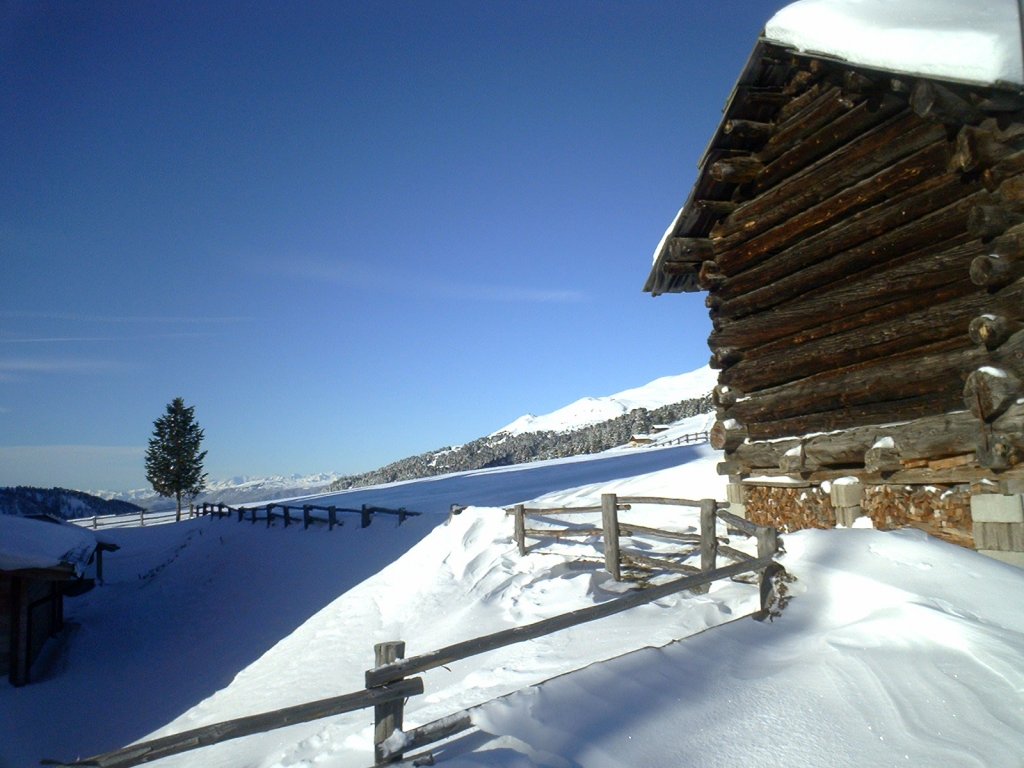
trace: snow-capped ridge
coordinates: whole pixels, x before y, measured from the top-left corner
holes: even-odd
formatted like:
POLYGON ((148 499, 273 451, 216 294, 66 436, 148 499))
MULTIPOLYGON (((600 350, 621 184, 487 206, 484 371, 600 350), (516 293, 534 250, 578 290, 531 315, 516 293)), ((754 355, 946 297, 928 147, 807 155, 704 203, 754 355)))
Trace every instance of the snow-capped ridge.
POLYGON ((503 434, 515 435, 533 432, 548 431, 563 432, 581 428, 619 417, 637 408, 653 409, 685 400, 703 397, 714 388, 718 374, 707 365, 691 372, 657 378, 645 385, 602 397, 587 396, 545 415, 526 414, 495 432, 491 436, 503 434))

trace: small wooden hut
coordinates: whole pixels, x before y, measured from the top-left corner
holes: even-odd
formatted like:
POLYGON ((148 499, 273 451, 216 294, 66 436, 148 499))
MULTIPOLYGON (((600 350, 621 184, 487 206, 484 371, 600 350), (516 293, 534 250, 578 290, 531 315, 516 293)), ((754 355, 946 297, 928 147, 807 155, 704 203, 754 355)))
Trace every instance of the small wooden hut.
MULTIPOLYGON (((1020 82, 999 82, 903 70, 804 49, 773 37, 770 23, 739 78, 700 166, 697 182, 658 248, 645 290, 654 295, 705 290, 713 328, 709 339, 712 366, 719 370, 712 444, 725 452, 719 471, 730 476, 730 500, 758 523, 793 529, 846 523, 864 513, 880 528, 911 525, 1024 566, 1024 227, 1024 88, 1020 82)), ((1021 54, 1018 10, 1016 27, 1008 30, 1021 54)), ((964 15, 980 10, 967 3, 964 15)))
POLYGON ((98 541, 94 533, 60 521, 0 515, 0 674, 7 674, 12 685, 20 686, 30 682, 30 670, 48 639, 61 631, 64 623, 64 597, 78 595, 92 588, 96 578, 102 578, 102 553, 106 550, 117 550, 117 545, 98 541))

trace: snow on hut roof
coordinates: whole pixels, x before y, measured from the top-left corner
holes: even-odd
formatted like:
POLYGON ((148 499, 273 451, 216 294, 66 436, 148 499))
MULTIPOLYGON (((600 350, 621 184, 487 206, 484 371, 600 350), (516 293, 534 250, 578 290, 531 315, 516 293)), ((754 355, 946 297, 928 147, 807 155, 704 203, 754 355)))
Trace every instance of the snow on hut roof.
POLYGON ((985 85, 1024 86, 1024 60, 1022 56, 1022 22, 1019 0, 832 0, 798 0, 779 11, 766 25, 764 36, 767 40, 805 53, 825 55, 879 70, 985 85))
POLYGON ((0 514, 0 571, 13 571, 27 569, 45 569, 71 566, 79 575, 97 547, 98 541, 92 533, 76 526, 10 515, 0 514))
POLYGON ((652 268, 643 290, 654 295, 700 290, 697 270, 687 271, 685 263, 673 263, 670 246, 673 240, 706 237, 720 216, 706 205, 729 200, 733 185, 715 181, 707 171, 716 160, 737 151, 750 150, 745 139, 725 132, 726 122, 732 118, 765 123, 773 120, 771 108, 747 97, 759 89, 782 86, 788 74, 785 62, 763 55, 769 51, 791 51, 804 58, 841 62, 845 66, 1012 92, 1015 99, 1024 92, 1024 15, 1016 0, 798 0, 779 11, 767 24, 726 103, 723 119, 697 166, 701 170, 691 192, 654 250, 652 268))

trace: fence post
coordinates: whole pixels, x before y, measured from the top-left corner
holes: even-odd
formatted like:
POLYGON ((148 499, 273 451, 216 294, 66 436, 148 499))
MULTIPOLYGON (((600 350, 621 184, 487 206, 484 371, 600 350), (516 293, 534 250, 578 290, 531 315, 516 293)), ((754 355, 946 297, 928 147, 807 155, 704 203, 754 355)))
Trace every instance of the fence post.
POLYGON ((144 509, 140 509, 139 515, 140 523, 140 527, 145 525, 144 524, 144 509))
POLYGON ((284 512, 284 521, 285 527, 289 526, 291 522, 290 513, 290 507, 286 504, 282 506, 284 512))
POLYGON ((361 527, 364 528, 369 527, 371 523, 371 514, 369 509, 366 504, 361 504, 361 527))
POLYGON ((701 536, 700 550, 701 554, 701 571, 713 571, 717 566, 717 558, 718 542, 716 530, 717 514, 716 516, 717 502, 713 499, 701 499, 700 504, 701 536))
POLYGON ((329 531, 332 530, 336 523, 336 513, 337 515, 336 506, 331 505, 328 509, 329 531))
POLYGON ((310 522, 310 505, 303 505, 303 526, 304 530, 308 529, 310 522))
MULTIPOLYGON (((374 706, 375 717, 374 742, 375 761, 378 765, 384 761, 383 744, 394 731, 403 729, 404 700, 400 699, 388 703, 374 706)), ((403 658, 405 653, 405 641, 390 641, 376 644, 374 650, 376 668, 403 658)), ((388 757, 388 762, 395 762, 402 759, 402 753, 396 753, 388 757)))
POLYGON ((94 530, 98 528, 97 519, 97 515, 94 514, 93 517, 92 523, 92 527, 94 530))
POLYGON ((778 532, 776 528, 768 526, 759 526, 756 531, 757 553, 759 558, 774 555, 778 550, 778 532))
POLYGON ((525 535, 525 507, 522 503, 514 506, 514 534, 520 556, 525 556, 526 552, 525 535))
POLYGON ((606 569, 612 576, 615 581, 619 581, 621 577, 619 545, 619 531, 617 515, 617 494, 602 494, 601 498, 605 564, 606 569))

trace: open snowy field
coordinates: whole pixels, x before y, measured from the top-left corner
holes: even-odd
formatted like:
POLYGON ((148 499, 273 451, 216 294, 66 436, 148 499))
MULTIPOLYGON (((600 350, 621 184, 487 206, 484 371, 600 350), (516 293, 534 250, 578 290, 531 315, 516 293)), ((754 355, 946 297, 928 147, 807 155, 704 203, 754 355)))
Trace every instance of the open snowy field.
MULTIPOLYGON (((911 531, 887 533, 857 529, 788 534, 782 562, 797 579, 788 609, 772 624, 738 618, 757 608, 755 589, 727 581, 701 596, 681 595, 540 639, 455 663, 424 674, 426 693, 407 702, 407 728, 474 705, 477 728, 434 750, 439 761, 454 766, 976 765, 1020 767, 1024 740, 1024 613, 1019 608, 1024 572, 911 531), (673 641, 724 624, 683 642, 673 641)), ((722 498, 722 480, 714 471, 719 455, 705 447, 621 451, 598 457, 453 476, 335 495, 330 503, 400 505, 429 512, 400 526, 380 518, 369 528, 275 528, 215 519, 109 532, 123 547, 108 559, 108 584, 68 603, 69 619, 78 624, 62 652, 50 660, 47 678, 23 688, 0 687, 0 766, 32 766, 42 757, 83 757, 146 738, 360 689, 376 641, 406 640, 408 656, 609 599, 624 588, 610 581, 586 545, 546 543, 519 557, 502 506, 531 499, 542 505, 594 504, 602 493, 722 498), (446 523, 452 502, 475 505, 446 523)), ((152 763, 157 766, 318 767, 369 766, 372 758, 372 712, 362 711, 233 741, 152 763)), ((686 528, 697 525, 696 514, 637 507, 621 518, 686 528)))

